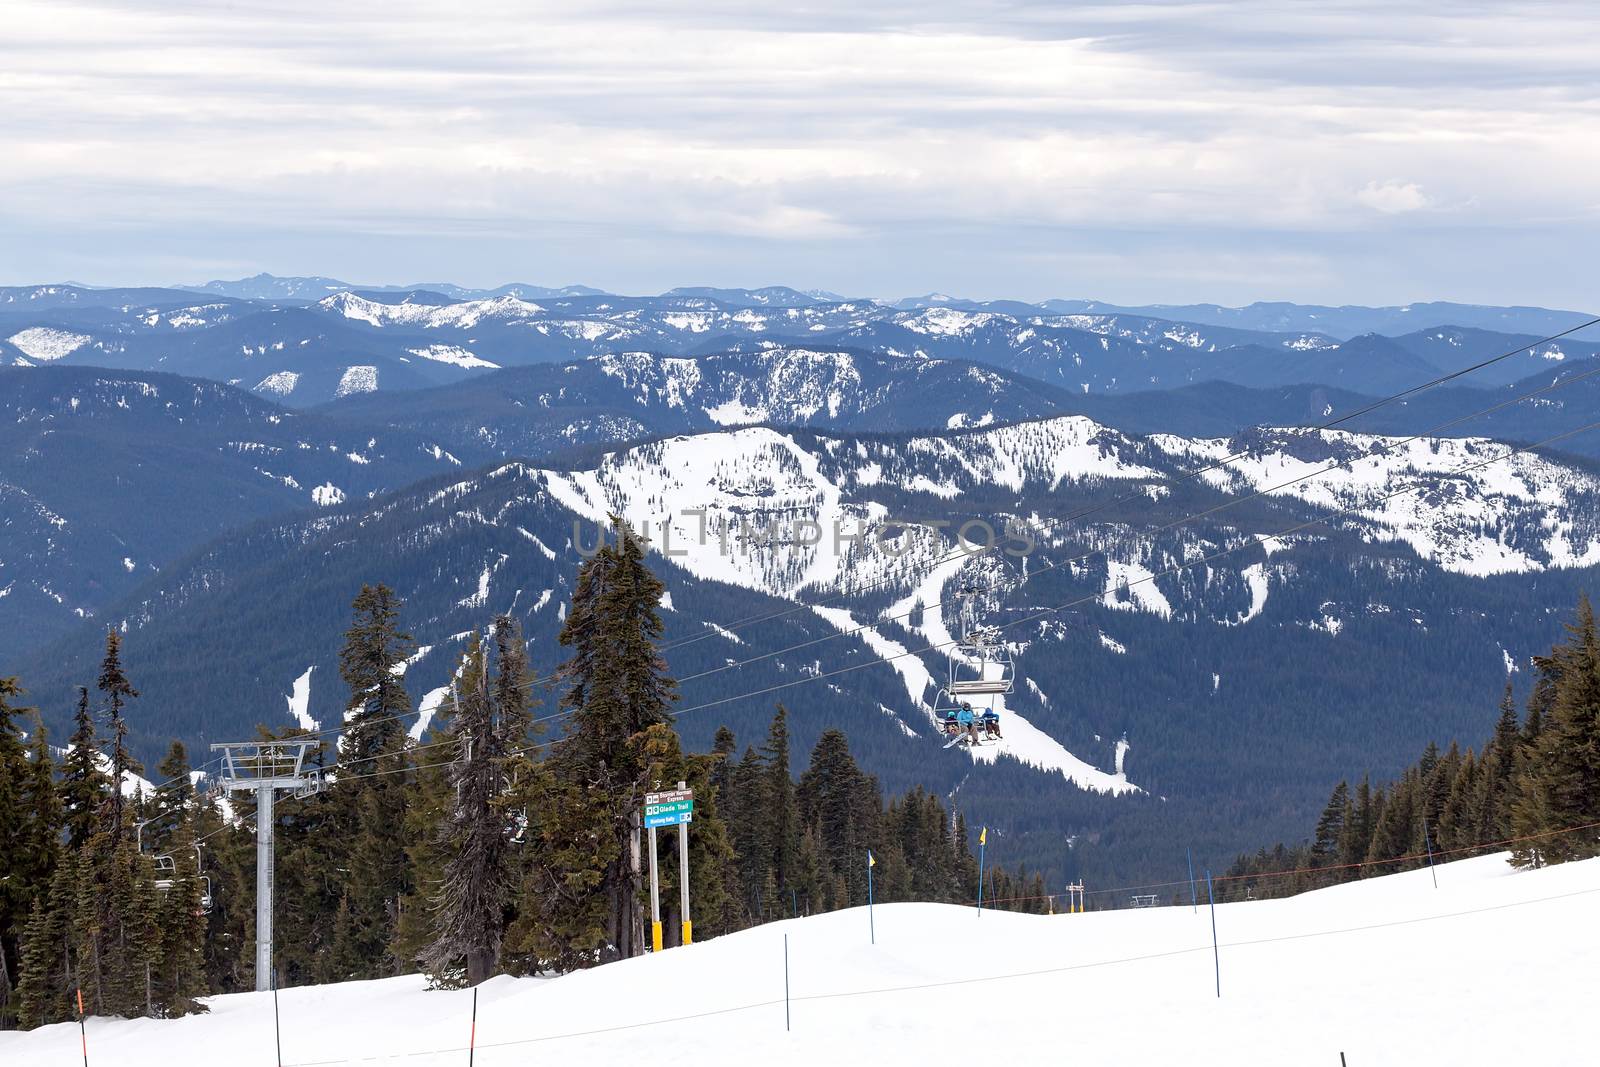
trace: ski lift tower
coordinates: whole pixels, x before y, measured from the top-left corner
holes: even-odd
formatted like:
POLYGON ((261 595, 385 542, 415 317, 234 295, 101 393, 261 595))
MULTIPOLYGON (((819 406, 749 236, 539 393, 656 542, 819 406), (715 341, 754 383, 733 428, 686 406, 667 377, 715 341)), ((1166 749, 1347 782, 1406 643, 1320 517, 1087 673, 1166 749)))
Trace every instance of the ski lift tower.
POLYGON ((274 801, 277 793, 286 792, 295 797, 309 796, 321 788, 320 774, 305 767, 306 756, 318 745, 312 740, 291 739, 213 744, 210 750, 221 753, 222 766, 216 782, 227 792, 254 792, 257 801, 256 816, 257 892, 255 989, 266 992, 274 987, 272 968, 274 863, 274 801))

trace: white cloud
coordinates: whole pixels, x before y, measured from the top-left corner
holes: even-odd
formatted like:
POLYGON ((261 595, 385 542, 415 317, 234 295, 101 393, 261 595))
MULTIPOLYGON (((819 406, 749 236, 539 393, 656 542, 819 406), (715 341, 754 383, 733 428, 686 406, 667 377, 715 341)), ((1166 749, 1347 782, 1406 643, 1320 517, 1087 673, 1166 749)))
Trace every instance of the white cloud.
MULTIPOLYGON (((1600 114, 1576 87, 1592 79, 1583 6, 1554 4, 1530 13, 1485 5, 1443 9, 1414 0, 1326 5, 1052 3, 1006 0, 758 5, 723 0, 552 5, 505 0, 204 4, 187 0, 9 0, 0 49, 0 102, 8 117, 5 167, 0 169, 0 262, 7 282, 100 273, 90 280, 158 280, 256 268, 384 280, 443 277, 488 284, 537 268, 530 280, 642 290, 683 283, 767 280, 880 293, 938 288, 990 295, 1172 299, 1277 296, 1493 297, 1492 292, 1441 291, 1462 256, 1418 270, 1415 227, 1504 228, 1596 226, 1590 178, 1600 164, 1600 114), (1431 280, 1431 293, 1245 291, 1225 279, 1245 275, 1380 286, 1366 260, 1395 264, 1397 278, 1431 280), (1215 258, 1307 261, 1297 273, 1209 268, 1215 258), (1128 261, 1110 272, 1073 265, 1119 255, 1128 261)), ((1577 278, 1570 265, 1544 257, 1551 278, 1577 278)))
POLYGON ((1397 179, 1382 182, 1372 181, 1356 192, 1355 197, 1362 204, 1384 214, 1398 214, 1417 211, 1430 206, 1431 202, 1420 186, 1413 182, 1402 182, 1397 179))

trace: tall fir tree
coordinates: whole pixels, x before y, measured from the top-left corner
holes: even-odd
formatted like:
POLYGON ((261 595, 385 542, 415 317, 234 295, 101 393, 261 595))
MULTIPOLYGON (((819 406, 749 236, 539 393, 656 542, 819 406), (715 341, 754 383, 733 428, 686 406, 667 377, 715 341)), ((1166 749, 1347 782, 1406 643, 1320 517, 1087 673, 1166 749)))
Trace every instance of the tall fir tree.
POLYGON ((570 709, 569 732, 561 747, 550 756, 551 772, 566 786, 581 785, 592 810, 592 834, 608 842, 599 854, 605 857, 598 887, 604 910, 602 943, 593 947, 601 961, 641 954, 645 948, 641 895, 643 884, 640 826, 645 777, 638 739, 649 727, 670 724, 669 709, 677 690, 657 649, 663 628, 657 609, 666 588, 644 563, 644 549, 627 525, 613 517, 613 538, 580 568, 560 642, 571 652, 558 677, 567 686, 562 703, 570 709))
POLYGON ((109 803, 111 792, 110 780, 103 769, 95 722, 90 708, 87 688, 79 686, 74 720, 74 727, 63 762, 60 784, 60 796, 67 832, 66 846, 71 850, 84 848, 100 826, 103 808, 109 803))
POLYGON ((381 584, 363 587, 352 604, 354 618, 340 653, 340 674, 350 691, 335 783, 331 792, 339 841, 350 875, 344 896, 350 919, 346 931, 350 942, 336 958, 357 965, 339 978, 374 978, 396 974, 406 965, 392 954, 401 899, 410 891, 405 818, 408 764, 406 719, 412 711, 403 680, 402 665, 414 646, 410 635, 399 628, 400 602, 391 589, 381 584))
MULTIPOLYGON (((37 794, 38 775, 18 721, 22 714, 33 711, 16 705, 24 692, 15 677, 0 678, 0 1030, 11 1025, 16 1017, 13 996, 21 966, 20 939, 35 902, 44 896, 54 863, 54 849, 49 837, 54 830, 53 805, 36 808, 41 799, 37 794), (39 823, 47 823, 42 832, 39 823)), ((34 752, 42 752, 48 768, 48 749, 36 738, 34 752)))
POLYGON ((131 755, 127 746, 128 726, 125 713, 129 701, 139 695, 126 676, 121 659, 121 637, 115 629, 107 628, 105 651, 96 686, 102 694, 110 735, 110 775, 114 787, 111 794, 108 828, 113 844, 122 840, 128 832, 123 785, 125 775, 142 773, 143 768, 131 755))
POLYGON ((441 881, 431 900, 434 936, 423 957, 435 977, 460 969, 468 986, 478 985, 494 973, 502 946, 507 898, 507 830, 499 800, 506 788, 506 748, 498 723, 480 646, 474 663, 468 665, 458 684, 458 696, 453 725, 453 759, 449 774, 451 800, 445 820, 437 829, 447 850, 441 881))
POLYGON ((1591 602, 1583 596, 1574 622, 1568 626, 1568 640, 1554 649, 1545 671, 1553 679, 1547 713, 1536 747, 1537 766, 1529 772, 1538 779, 1536 805, 1545 808, 1539 819, 1546 823, 1540 830, 1552 832, 1536 846, 1545 862, 1558 862, 1600 855, 1600 831, 1567 832, 1575 828, 1600 823, 1600 639, 1591 602))
POLYGON ((761 838, 767 866, 771 869, 780 894, 787 894, 794 883, 800 842, 800 826, 794 781, 791 775, 788 710, 780 703, 770 724, 768 736, 761 752, 764 767, 763 780, 763 824, 761 838))

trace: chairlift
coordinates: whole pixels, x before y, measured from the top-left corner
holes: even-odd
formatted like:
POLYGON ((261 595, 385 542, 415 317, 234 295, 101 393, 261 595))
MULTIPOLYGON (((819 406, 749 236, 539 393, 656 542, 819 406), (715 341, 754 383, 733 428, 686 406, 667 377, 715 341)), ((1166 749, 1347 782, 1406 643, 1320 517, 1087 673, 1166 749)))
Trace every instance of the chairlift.
POLYGON ((998 627, 979 624, 978 601, 989 592, 979 584, 963 584, 957 594, 961 599, 961 636, 949 653, 947 682, 940 692, 935 715, 948 739, 946 749, 962 743, 970 748, 994 746, 1002 741, 997 698, 1013 692, 1015 681, 1015 662, 1009 648, 1002 638, 998 627))
MULTIPOLYGON (((164 895, 172 890, 179 880, 174 856, 167 854, 152 856, 156 874, 154 885, 155 889, 164 895)), ((200 846, 197 842, 194 846, 195 858, 195 867, 201 888, 200 913, 205 914, 211 911, 214 902, 211 878, 200 871, 202 863, 200 846)))

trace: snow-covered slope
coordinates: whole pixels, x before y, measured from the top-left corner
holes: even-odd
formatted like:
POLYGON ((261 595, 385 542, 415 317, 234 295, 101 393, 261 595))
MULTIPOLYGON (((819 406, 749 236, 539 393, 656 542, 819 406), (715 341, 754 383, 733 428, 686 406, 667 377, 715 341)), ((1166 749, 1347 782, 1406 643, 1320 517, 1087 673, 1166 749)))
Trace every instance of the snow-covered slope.
MULTIPOLYGON (((1298 1064, 1402 1065, 1527 1063, 1562 1067, 1595 1062, 1590 1010, 1596 939, 1590 917, 1600 894, 1600 860, 1516 873, 1498 856, 1442 866, 1435 890, 1426 870, 1379 878, 1283 900, 1217 906, 1215 959, 1210 912, 1186 906, 1040 917, 924 903, 878 906, 871 924, 865 908, 784 922, 555 979, 493 978, 479 990, 475 1029, 468 991, 428 991, 419 977, 283 990, 279 995, 284 1065, 385 1064, 437 1067, 465 1063, 470 1039, 480 1067, 506 1067, 534 1062, 735 1065, 1053 1063, 1240 1066, 1298 1064)), ((86 1038, 91 1061, 145 1067, 208 1061, 222 1048, 251 1062, 274 1063, 273 997, 250 993, 211 998, 210 1014, 165 1022, 89 1019, 86 1038)), ((48 1067, 79 1062, 79 1028, 67 1022, 26 1034, 0 1033, 0 1058, 10 1067, 48 1067)))

